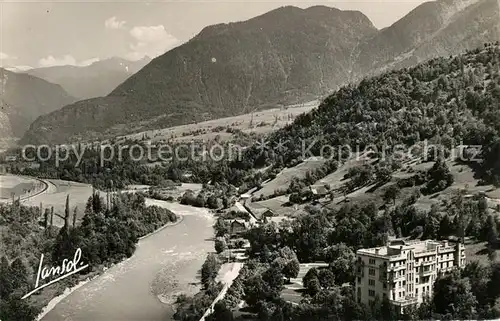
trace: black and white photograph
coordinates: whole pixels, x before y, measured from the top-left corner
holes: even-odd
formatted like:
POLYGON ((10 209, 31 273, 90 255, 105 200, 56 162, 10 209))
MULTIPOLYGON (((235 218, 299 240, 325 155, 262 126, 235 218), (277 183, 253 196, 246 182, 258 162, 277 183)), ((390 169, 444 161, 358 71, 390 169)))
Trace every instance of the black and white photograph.
POLYGON ((500 0, 0 0, 0 321, 309 321, 500 320, 500 0))

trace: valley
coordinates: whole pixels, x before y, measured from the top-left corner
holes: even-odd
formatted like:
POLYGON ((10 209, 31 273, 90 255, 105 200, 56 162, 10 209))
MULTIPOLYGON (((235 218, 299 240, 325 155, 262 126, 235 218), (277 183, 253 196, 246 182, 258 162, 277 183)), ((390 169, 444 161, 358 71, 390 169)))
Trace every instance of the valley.
POLYGON ((498 21, 499 9, 497 0, 482 0, 463 2, 441 0, 422 4, 388 28, 377 30, 365 15, 356 11, 344 11, 324 6, 315 6, 305 9, 289 6, 282 7, 243 22, 208 26, 189 41, 167 52, 152 61, 105 96, 77 102, 37 119, 20 143, 49 143, 58 144, 70 141, 102 140, 144 131, 245 114, 252 110, 259 111, 319 99, 347 84, 354 84, 366 77, 380 74, 388 70, 414 66, 433 58, 455 55, 499 39, 498 21))
POLYGON ((494 319, 500 317, 500 80, 500 8, 496 0, 439 0, 423 3, 386 28, 378 29, 363 12, 316 5, 306 8, 283 6, 246 20, 206 26, 189 40, 181 43, 162 25, 139 26, 127 18, 110 17, 102 27, 107 37, 135 39, 121 44, 138 52, 154 44, 155 58, 132 61, 116 57, 77 66, 56 65, 15 73, 0 68, 0 132, 5 138, 0 164, 0 320, 75 321, 139 320, 216 321, 254 320, 271 321, 494 319), (20 298, 38 285, 37 264, 56 266, 78 251, 89 268, 47 286, 25 300, 20 298), (61 146, 70 148, 60 158, 61 146))
POLYGON ((171 320, 174 310, 173 304, 177 295, 181 293, 192 294, 196 293, 198 288, 198 271, 207 253, 212 251, 213 245, 211 241, 213 219, 207 210, 193 208, 176 204, 147 199, 147 204, 165 207, 180 216, 182 220, 174 225, 163 229, 139 241, 135 254, 130 258, 109 268, 100 276, 89 281, 61 300, 49 311, 45 312, 39 320, 55 321, 72 320, 78 321, 103 320, 127 320, 131 321, 142 320, 171 320))

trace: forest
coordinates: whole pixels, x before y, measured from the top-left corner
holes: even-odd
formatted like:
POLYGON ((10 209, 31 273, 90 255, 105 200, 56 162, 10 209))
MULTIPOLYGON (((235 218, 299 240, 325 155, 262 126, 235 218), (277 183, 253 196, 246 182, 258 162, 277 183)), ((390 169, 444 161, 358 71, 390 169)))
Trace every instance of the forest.
MULTIPOLYGON (((462 193, 456 193, 443 212, 434 207, 429 211, 418 210, 413 204, 411 197, 401 205, 389 208, 380 216, 376 204, 346 204, 340 210, 309 208, 309 213, 292 221, 286 221, 279 224, 269 223, 250 229, 244 237, 250 241, 249 259, 226 296, 216 307, 209 320, 225 321, 234 320, 232 311, 243 299, 248 306, 245 311, 254 314, 260 320, 277 321, 294 320, 361 320, 494 319, 500 317, 500 292, 497 287, 500 280, 500 264, 496 259, 496 251, 499 247, 498 234, 500 223, 497 217, 489 213, 484 197, 465 199, 462 193), (385 245, 390 236, 418 239, 456 240, 461 242, 467 237, 487 242, 488 263, 472 261, 463 269, 439 276, 434 285, 434 295, 417 308, 406 309, 402 316, 385 300, 377 299, 371 307, 356 302, 354 292, 356 249, 385 245), (310 269, 303 278, 304 290, 300 304, 293 305, 281 296, 285 284, 298 275, 299 263, 326 262, 328 267, 310 269)), ((176 316, 181 321, 198 320, 215 297, 214 292, 220 286, 214 282, 217 269, 217 258, 210 256, 204 266, 207 277, 202 291, 192 298, 183 297, 176 316)), ((214 227, 217 235, 224 235, 226 227, 219 222, 214 227)))
MULTIPOLYGON (((260 320, 385 320, 399 318, 411 320, 426 319, 490 319, 500 317, 500 265, 496 260, 499 223, 497 217, 489 213, 484 197, 468 198, 459 191, 442 206, 425 211, 413 206, 418 195, 412 195, 397 205, 395 201, 398 190, 397 185, 387 190, 384 196, 385 205, 383 215, 377 215, 380 206, 372 203, 348 204, 339 209, 307 207, 308 214, 278 226, 272 223, 251 229, 245 237, 250 241, 249 261, 223 301, 217 305, 211 320, 232 320, 230 309, 244 299, 260 320), (352 265, 355 251, 360 248, 383 245, 390 236, 428 239, 455 239, 462 242, 467 236, 487 243, 488 264, 469 263, 464 270, 440 277, 433 286, 435 295, 417 309, 397 317, 384 300, 369 307, 359 305, 354 298, 352 286, 343 286, 353 283, 352 265), (322 261, 329 263, 327 269, 311 270, 304 280, 306 291, 300 305, 292 305, 279 297, 285 282, 298 273, 296 263, 322 261)), ((392 159, 397 145, 412 146, 425 142, 445 146, 445 156, 459 145, 481 146, 480 163, 466 156, 462 163, 471 167, 481 184, 500 186, 500 48, 497 42, 456 56, 436 58, 414 67, 393 71, 346 86, 331 95, 316 109, 300 116, 290 125, 265 137, 268 148, 263 150, 260 143, 245 149, 241 159, 171 161, 160 166, 151 166, 128 159, 99 166, 99 150, 86 150, 83 163, 75 167, 75 159, 68 160, 63 166, 57 167, 54 159, 39 163, 38 169, 12 165, 10 171, 39 177, 66 179, 89 183, 105 190, 122 188, 131 183, 161 185, 164 180, 204 183, 206 192, 213 188, 214 181, 221 185, 217 188, 234 196, 236 186, 241 193, 260 185, 264 179, 272 178, 286 166, 293 166, 303 161, 302 144, 313 145, 308 156, 324 156, 321 146, 349 146, 363 148, 372 144, 387 157, 380 164, 352 169, 348 174, 352 190, 368 181, 385 182, 400 165, 392 159), (255 171, 268 166, 265 172, 255 171)), ((8 260, 2 259, 2 269, 14 270, 9 266, 23 264, 12 260, 19 256, 34 259, 43 248, 55 258, 81 245, 86 261, 101 265, 105 257, 118 259, 131 255, 137 237, 158 224, 158 215, 136 215, 146 211, 139 199, 127 199, 107 210, 94 196, 89 202, 81 227, 72 227, 68 224, 57 232, 46 226, 41 229, 9 221, 6 228, 17 228, 19 232, 6 234, 27 236, 32 231, 34 240, 26 248, 34 249, 5 255, 8 260), (117 235, 111 243, 104 235, 111 232, 117 235)), ((209 257, 204 267, 203 290, 195 296, 179 298, 178 320, 198 320, 221 287, 215 283, 214 271, 220 263, 216 257, 209 257)), ((439 156, 431 169, 400 182, 399 189, 406 184, 420 187, 418 192, 428 196, 453 184, 453 179, 445 162, 439 156)), ((292 193, 291 202, 309 203, 308 195, 300 194, 304 187, 334 171, 340 165, 333 162, 303 180, 294 180, 286 192, 292 193)), ((18 206, 0 208, 3 220, 30 221, 37 211, 18 206)), ((221 194, 211 199, 187 194, 183 202, 200 206, 217 207, 221 194)), ((15 301, 2 299, 3 311, 30 313, 29 309, 14 308, 15 301)), ((174 218, 164 213, 159 221, 166 222, 174 218)), ((344 155, 329 155, 337 160, 344 155)), ((2 279, 6 283, 17 276, 2 279)), ((11 252, 18 247, 6 246, 11 252)), ((0 317, 8 321, 9 314, 0 317)))
POLYGON ((61 291, 74 285, 89 274, 129 257, 134 253, 139 237, 154 231, 168 223, 178 220, 175 214, 165 209, 154 206, 146 206, 144 196, 129 194, 115 195, 112 199, 112 204, 108 204, 96 193, 88 200, 81 224, 76 225, 70 210, 69 201, 66 202, 65 223, 61 228, 52 224, 54 212, 48 209, 42 214, 41 207, 25 207, 16 200, 13 204, 0 204, 0 221, 1 237, 0 258, 0 319, 6 321, 32 321, 51 298, 35 295, 24 300, 19 299, 35 287, 36 272, 33 267, 38 267, 41 254, 44 254, 44 263, 56 266, 69 257, 73 257, 76 249, 80 248, 82 252, 81 263, 90 264, 88 268, 64 280, 60 285, 61 291))
MULTIPOLYGON (((364 79, 358 84, 347 85, 324 100, 318 108, 309 113, 300 115, 293 123, 267 136, 265 150, 258 144, 251 144, 261 137, 254 135, 252 140, 246 142, 241 158, 235 159, 224 158, 220 160, 188 158, 184 161, 174 157, 169 161, 158 164, 149 164, 145 161, 137 162, 132 159, 126 150, 124 160, 106 162, 102 167, 99 148, 85 148, 82 162, 78 163, 74 154, 57 167, 54 155, 46 161, 39 161, 39 168, 34 168, 14 164, 8 169, 12 172, 46 178, 56 178, 88 183, 102 189, 122 188, 129 184, 159 185, 166 179, 181 182, 207 183, 211 182, 228 183, 246 190, 259 185, 253 170, 272 165, 265 173, 257 173, 267 178, 277 173, 286 166, 292 166, 304 160, 305 156, 327 156, 336 160, 342 159, 342 155, 325 155, 322 146, 349 146, 354 150, 376 145, 378 151, 390 158, 396 146, 401 145, 410 147, 423 142, 444 146, 446 153, 460 145, 481 145, 480 162, 470 160, 468 164, 473 168, 482 182, 500 185, 500 165, 497 158, 500 153, 500 48, 498 44, 485 44, 485 46, 457 56, 436 58, 415 67, 388 72, 376 77, 364 79), (302 155, 303 145, 312 146, 307 155, 302 155)), ((115 145, 116 152, 122 145, 144 144, 140 142, 125 141, 115 145)), ((330 154, 338 154, 339 150, 331 149, 330 154)), ((169 142, 173 147, 181 143, 169 142)), ((229 148, 229 143, 224 143, 225 148, 229 148)))

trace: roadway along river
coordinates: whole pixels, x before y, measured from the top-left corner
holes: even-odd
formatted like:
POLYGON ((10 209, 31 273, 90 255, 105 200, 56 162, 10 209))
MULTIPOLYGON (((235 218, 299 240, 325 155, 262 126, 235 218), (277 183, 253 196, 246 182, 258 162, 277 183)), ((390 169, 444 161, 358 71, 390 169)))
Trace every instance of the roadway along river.
POLYGON ((184 217, 179 224, 165 228, 139 241, 138 247, 131 258, 109 269, 102 275, 79 288, 65 298, 40 320, 47 321, 80 321, 84 320, 93 321, 165 321, 172 320, 173 311, 171 303, 175 300, 175 295, 181 292, 193 293, 198 292, 199 272, 208 252, 213 251, 213 242, 209 239, 213 238, 213 219, 208 210, 148 199, 146 204, 163 206, 184 217))

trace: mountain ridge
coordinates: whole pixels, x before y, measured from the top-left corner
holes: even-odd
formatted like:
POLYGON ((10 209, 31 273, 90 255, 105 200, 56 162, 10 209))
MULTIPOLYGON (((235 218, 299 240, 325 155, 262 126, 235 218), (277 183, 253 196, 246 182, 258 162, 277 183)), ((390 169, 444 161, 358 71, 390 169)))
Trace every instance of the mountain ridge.
POLYGON ((59 84, 69 93, 73 96, 83 100, 92 98, 105 96, 129 77, 140 70, 144 66, 152 60, 148 56, 138 61, 132 61, 118 57, 111 57, 106 59, 96 61, 87 66, 78 66, 70 65, 36 68, 24 71, 24 73, 44 79, 50 82, 59 84))
POLYGON ((348 74, 347 65, 351 63, 350 54, 353 48, 363 37, 377 31, 372 23, 359 13, 330 10, 317 14, 318 9, 306 10, 293 7, 285 7, 251 19, 245 22, 207 27, 191 40, 154 59, 145 67, 116 88, 105 99, 89 100, 65 107, 61 111, 64 115, 42 117, 34 123, 27 137, 62 142, 65 135, 61 135, 61 128, 71 131, 70 135, 78 139, 86 135, 96 137, 100 134, 113 135, 126 129, 131 131, 140 129, 143 121, 148 121, 147 127, 162 127, 245 113, 260 109, 299 102, 303 99, 312 100, 343 84, 348 74), (69 119, 80 119, 72 125, 65 123, 69 119), (50 122, 50 117, 54 117, 55 123, 50 122))
POLYGON ((469 0, 464 4, 456 1, 443 0, 422 4, 399 21, 386 29, 377 30, 365 15, 356 11, 342 11, 331 7, 318 6, 302 9, 290 6, 279 8, 245 21, 205 27, 200 33, 187 42, 154 59, 139 72, 133 75, 102 99, 80 102, 62 109, 59 116, 52 114, 38 119, 22 141, 62 143, 68 140, 84 140, 88 138, 102 138, 152 128, 166 127, 250 112, 256 110, 316 99, 345 85, 384 71, 389 68, 404 68, 439 55, 454 55, 484 43, 500 39, 495 19, 498 12, 498 2, 494 0, 469 0), (442 44, 435 44, 438 39, 442 44))
POLYGON ((68 94, 60 85, 49 82, 31 75, 20 73, 15 73, 0 67, 0 132, 3 139, 0 144, 5 145, 5 142, 22 136, 29 126, 38 116, 49 113, 77 100, 68 94))

